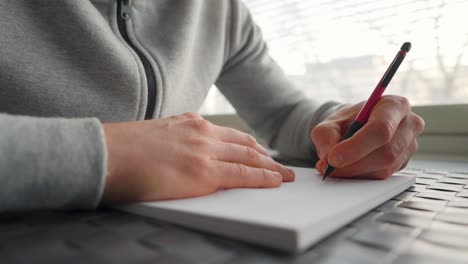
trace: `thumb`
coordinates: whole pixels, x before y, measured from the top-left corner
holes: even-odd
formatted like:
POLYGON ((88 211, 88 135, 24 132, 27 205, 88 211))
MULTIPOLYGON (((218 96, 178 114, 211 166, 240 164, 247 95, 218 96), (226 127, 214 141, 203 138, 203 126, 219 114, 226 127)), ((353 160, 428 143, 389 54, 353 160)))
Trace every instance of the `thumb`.
POLYGON ((327 156, 331 148, 339 142, 341 138, 341 126, 337 122, 329 121, 324 121, 313 128, 311 134, 311 138, 317 150, 317 153, 320 159, 320 160, 324 160, 327 156))

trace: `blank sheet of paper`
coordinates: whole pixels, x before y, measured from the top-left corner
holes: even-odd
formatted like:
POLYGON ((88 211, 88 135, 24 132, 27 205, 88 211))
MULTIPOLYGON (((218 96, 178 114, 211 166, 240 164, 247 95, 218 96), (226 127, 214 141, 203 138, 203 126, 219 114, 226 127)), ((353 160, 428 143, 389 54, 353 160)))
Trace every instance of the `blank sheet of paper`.
POLYGON ((328 178, 324 181, 315 169, 290 167, 296 172, 296 181, 289 183, 283 183, 280 188, 264 189, 237 189, 220 191, 210 195, 194 198, 167 201, 136 203, 118 207, 118 209, 217 234, 290 252, 296 252, 304 250, 316 242, 408 188, 414 183, 414 176, 393 176, 386 180, 349 180, 328 178))

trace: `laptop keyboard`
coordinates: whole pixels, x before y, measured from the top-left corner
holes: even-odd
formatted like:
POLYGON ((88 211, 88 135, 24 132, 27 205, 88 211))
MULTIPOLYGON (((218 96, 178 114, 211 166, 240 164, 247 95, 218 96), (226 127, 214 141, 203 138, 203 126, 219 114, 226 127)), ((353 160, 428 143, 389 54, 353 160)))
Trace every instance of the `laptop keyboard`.
POLYGON ((104 208, 95 212, 63 212, 47 211, 13 214, 0 214, 0 263, 179 263, 313 263, 443 263, 468 263, 468 173, 454 172, 426 171, 415 169, 406 169, 398 174, 416 175, 416 184, 325 239, 304 253, 297 255, 290 255, 225 238, 184 228, 160 221, 104 208))

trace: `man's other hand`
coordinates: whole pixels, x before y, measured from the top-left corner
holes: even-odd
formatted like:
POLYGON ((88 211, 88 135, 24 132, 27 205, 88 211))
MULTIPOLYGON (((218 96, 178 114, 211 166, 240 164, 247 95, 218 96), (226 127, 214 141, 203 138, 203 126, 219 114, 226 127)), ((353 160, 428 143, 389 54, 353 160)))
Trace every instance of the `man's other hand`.
POLYGON ((108 150, 108 170, 103 201, 109 203, 185 198, 209 194, 221 189, 238 188, 262 188, 277 187, 284 181, 293 181, 295 176, 293 171, 283 166, 271 159, 263 147, 259 145, 251 135, 229 128, 217 126, 211 123, 193 112, 161 119, 135 122, 103 124, 108 150))
POLYGON ((331 174, 330 177, 349 177, 362 178, 385 179, 406 166, 410 158, 418 150, 418 144, 416 138, 424 129, 424 120, 412 112, 409 101, 404 97, 388 95, 382 97, 373 110, 367 123, 349 139, 339 142, 342 136, 347 128, 357 115, 364 103, 345 106, 327 118, 312 130, 311 137, 320 158, 315 168, 323 174, 328 163, 336 168, 331 174))

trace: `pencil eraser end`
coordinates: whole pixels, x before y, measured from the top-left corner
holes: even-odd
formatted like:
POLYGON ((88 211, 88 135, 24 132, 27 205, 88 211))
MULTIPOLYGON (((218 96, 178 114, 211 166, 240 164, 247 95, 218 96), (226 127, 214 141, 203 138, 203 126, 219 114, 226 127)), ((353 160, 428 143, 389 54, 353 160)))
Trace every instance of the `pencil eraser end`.
POLYGON ((411 48, 411 44, 410 42, 406 42, 402 45, 401 50, 408 52, 409 52, 411 48))

